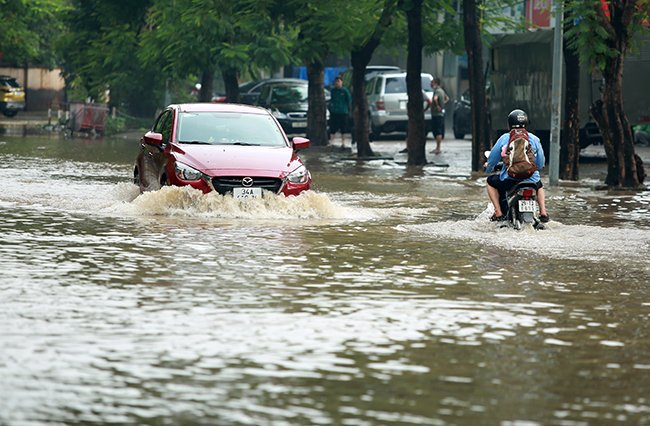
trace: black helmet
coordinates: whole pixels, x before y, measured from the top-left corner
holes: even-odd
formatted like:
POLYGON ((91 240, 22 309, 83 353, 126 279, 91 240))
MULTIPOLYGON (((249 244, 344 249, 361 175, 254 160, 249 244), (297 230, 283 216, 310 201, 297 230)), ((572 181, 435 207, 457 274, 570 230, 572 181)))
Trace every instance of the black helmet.
POLYGON ((508 118, 508 125, 510 130, 514 128, 526 128, 529 122, 527 114, 522 110, 516 109, 509 113, 508 118))

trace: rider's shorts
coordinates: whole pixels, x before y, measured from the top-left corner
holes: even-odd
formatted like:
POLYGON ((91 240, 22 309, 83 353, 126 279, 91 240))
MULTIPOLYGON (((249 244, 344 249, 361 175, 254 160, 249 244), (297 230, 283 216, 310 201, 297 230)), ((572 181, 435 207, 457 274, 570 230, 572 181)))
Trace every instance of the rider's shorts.
MULTIPOLYGON (((509 190, 517 184, 521 182, 520 180, 510 179, 506 179, 502 181, 499 174, 492 174, 487 179, 487 184, 497 189, 499 193, 499 201, 501 208, 504 213, 507 208, 506 194, 508 190, 509 190)), ((537 190, 543 187, 542 180, 536 182, 537 186, 537 190)))
MULTIPOLYGON (((506 179, 502 181, 499 174, 492 174, 487 179, 487 183, 491 186, 499 190, 500 194, 501 192, 505 193, 506 192, 520 182, 520 180, 510 179, 506 179)), ((542 180, 536 182, 537 186, 537 190, 543 187, 542 180)))

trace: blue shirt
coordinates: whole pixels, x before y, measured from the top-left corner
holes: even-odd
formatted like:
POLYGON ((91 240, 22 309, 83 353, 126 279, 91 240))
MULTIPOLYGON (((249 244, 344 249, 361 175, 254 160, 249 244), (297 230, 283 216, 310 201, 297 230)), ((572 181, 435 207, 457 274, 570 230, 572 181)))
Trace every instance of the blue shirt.
MULTIPOLYGON (((502 160, 502 149, 509 144, 510 133, 504 133, 497 141, 495 145, 490 152, 488 159, 486 171, 489 173, 493 171, 495 166, 502 160)), ((528 133, 530 144, 535 152, 538 170, 541 170, 545 164, 545 155, 539 138, 532 133, 528 133)), ((539 171, 535 171, 531 178, 520 180, 526 182, 538 182, 540 179, 539 171)), ((501 169, 500 180, 510 179, 515 180, 508 176, 505 167, 501 169)))

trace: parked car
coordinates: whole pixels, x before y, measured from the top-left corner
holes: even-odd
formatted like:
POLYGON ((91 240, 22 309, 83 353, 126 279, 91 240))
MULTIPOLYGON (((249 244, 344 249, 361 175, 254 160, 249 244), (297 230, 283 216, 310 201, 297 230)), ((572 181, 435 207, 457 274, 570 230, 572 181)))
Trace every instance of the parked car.
MULTIPOLYGON (((274 79, 263 82, 263 87, 256 104, 269 110, 276 118, 287 134, 296 133, 305 133, 307 126, 307 113, 309 108, 308 93, 308 81, 300 79, 274 79)), ((329 91, 325 89, 325 94, 326 102, 328 102, 331 96, 329 91)))
POLYGON ((226 102, 227 98, 226 94, 222 92, 213 92, 211 100, 211 102, 216 103, 222 102, 226 102))
POLYGON ((454 105, 453 126, 454 137, 457 139, 463 139, 466 134, 472 134, 471 106, 469 89, 467 89, 461 96, 459 101, 454 105))
POLYGON ((251 105, 255 105, 260 94, 264 86, 263 82, 266 80, 255 80, 253 81, 246 82, 239 85, 240 99, 240 103, 245 104, 251 105))
MULTIPOLYGON (((400 68, 396 66, 386 65, 367 65, 365 72, 365 77, 366 83, 373 77, 381 73, 385 73, 389 72, 393 73, 398 72, 402 72, 400 68)), ((352 94, 352 80, 353 68, 349 68, 345 71, 344 71, 341 77, 343 82, 343 86, 346 87, 352 94)))
POLYGON ((0 78, 0 110, 6 117, 13 117, 20 111, 24 110, 25 106, 25 92, 15 78, 2 75, 0 78))
MULTIPOLYGON (((366 91, 369 113, 369 121, 371 137, 377 137, 382 133, 386 133, 399 131, 404 132, 408 127, 408 117, 407 108, 408 98, 406 80, 406 73, 381 73, 370 79, 366 86, 366 91)), ((433 99, 433 91, 431 87, 432 75, 427 73, 421 73, 422 88, 429 99, 433 99)), ((427 113, 425 120, 429 129, 432 121, 427 113)))
POLYGON ((157 117, 151 131, 147 132, 141 140, 141 150, 136 159, 134 170, 134 183, 139 186, 141 192, 159 189, 165 185, 190 186, 206 193, 215 191, 222 195, 231 194, 234 198, 251 197, 261 197, 264 191, 287 196, 299 194, 311 188, 311 174, 296 152, 308 148, 311 142, 306 138, 296 137, 290 142, 278 122, 268 110, 258 107, 235 104, 211 103, 171 104, 157 117))
MULTIPOLYGON (((398 66, 386 65, 367 65, 365 72, 365 76, 366 84, 373 77, 381 73, 390 73, 401 72, 401 70, 398 66)), ((352 95, 353 91, 353 84, 352 82, 353 68, 351 67, 344 71, 341 77, 342 79, 343 85, 352 95)), ((348 126, 354 142, 355 135, 353 116, 353 111, 351 110, 349 116, 348 126)), ((333 81, 331 85, 333 88, 333 81)))

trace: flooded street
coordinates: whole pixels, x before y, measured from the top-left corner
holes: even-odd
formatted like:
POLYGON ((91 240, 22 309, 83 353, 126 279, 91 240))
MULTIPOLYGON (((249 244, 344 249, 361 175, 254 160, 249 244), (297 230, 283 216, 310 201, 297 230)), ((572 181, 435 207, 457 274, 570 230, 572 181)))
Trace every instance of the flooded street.
POLYGON ((65 139, 54 136, 0 135, 0 255, 0 425, 243 425, 266 426, 313 425, 499 425, 503 426, 572 425, 649 425, 650 416, 650 192, 595 192, 591 187, 604 179, 604 162, 581 163, 582 182, 547 188, 547 207, 552 220, 545 231, 499 229, 490 221, 484 179, 470 180, 470 140, 443 141, 443 154, 429 157, 435 164, 407 171, 403 138, 373 143, 374 151, 395 159, 359 162, 313 148, 300 153, 313 174, 314 190, 294 198, 267 197, 247 202, 172 186, 141 196, 131 177, 140 141, 132 138, 65 139))

